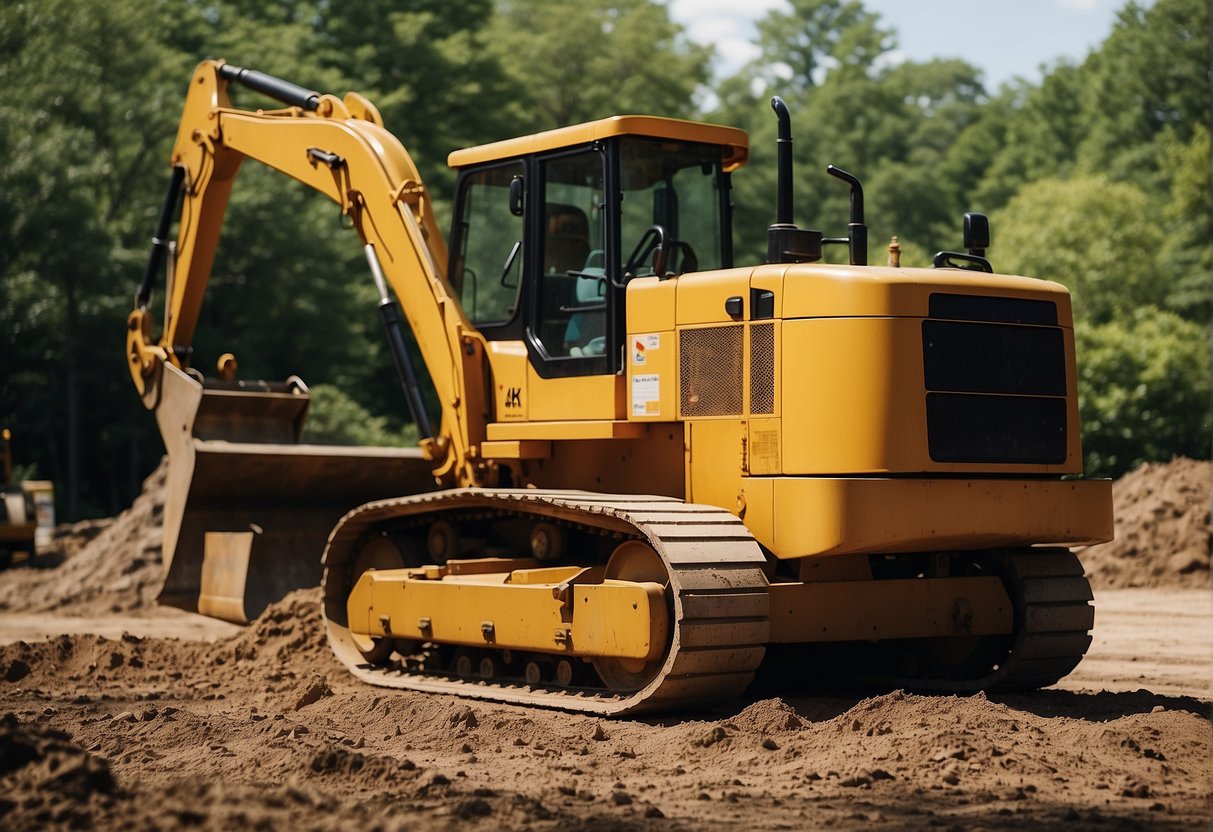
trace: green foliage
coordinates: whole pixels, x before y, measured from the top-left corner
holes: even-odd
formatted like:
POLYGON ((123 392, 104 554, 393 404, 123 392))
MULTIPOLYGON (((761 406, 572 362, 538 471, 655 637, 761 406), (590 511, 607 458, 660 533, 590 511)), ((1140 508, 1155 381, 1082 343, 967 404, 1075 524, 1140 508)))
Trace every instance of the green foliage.
MULTIPOLYGON (((760 260, 765 254, 765 228, 772 220, 776 186, 775 121, 768 102, 773 94, 783 97, 792 111, 795 161, 796 222, 837 237, 845 234, 849 198, 846 186, 824 174, 827 163, 852 171, 864 181, 872 262, 884 262, 883 248, 895 234, 905 246, 923 250, 958 245, 961 211, 969 209, 964 181, 941 174, 952 145, 980 116, 985 94, 977 69, 961 61, 947 60, 889 65, 885 59, 895 43, 891 35, 861 3, 836 0, 795 0, 790 11, 774 10, 759 24, 762 57, 721 88, 720 107, 712 119, 745 127, 751 134, 751 164, 734 178, 736 249, 738 262, 760 260)), ((827 256, 834 260, 844 257, 841 249, 827 249, 827 256)))
POLYGON ((1118 475, 1146 461, 1167 459, 1176 454, 1207 459, 1211 429, 1209 339, 1208 328, 1148 305, 1118 320, 1096 325, 1080 324, 1075 328, 1086 473, 1090 475, 1118 475))
POLYGON ((1148 8, 1130 1, 1120 13, 1111 36, 1083 65, 1082 114, 1085 128, 1078 154, 1088 170, 1107 170, 1112 177, 1143 181, 1155 176, 1168 177, 1156 143, 1172 134, 1186 144, 1198 129, 1208 124, 1210 107, 1208 77, 1210 66, 1209 41, 1209 4, 1204 0, 1159 0, 1148 8))
POLYGON ((120 337, 161 183, 159 164, 175 131, 181 81, 166 86, 157 74, 184 79, 192 61, 159 43, 156 32, 169 27, 170 11, 165 2, 91 4, 70 0, 0 5, 0 159, 0 194, 0 354, 0 418, 20 435, 27 450, 43 449, 39 468, 58 481, 67 516, 114 512, 126 501, 122 489, 136 483, 147 461, 145 430, 132 427, 142 410, 122 379, 124 368, 120 352, 97 349, 120 337))
POLYGON ((1052 279, 1065 284, 1071 291, 1076 318, 1099 323, 1128 317, 1136 307, 1160 302, 1168 290, 1157 265, 1164 238, 1162 229, 1148 221, 1151 201, 1135 186, 1096 177, 1078 177, 1070 179, 1043 179, 1024 186, 1010 202, 990 220, 995 233, 991 253, 999 271, 1052 279))
POLYGON ((489 27, 494 17, 493 0, 415 0, 403 4, 396 0, 360 0, 354 4, 319 1, 312 23, 316 27, 314 54, 302 55, 288 71, 288 77, 309 63, 319 63, 341 77, 340 89, 355 89, 370 98, 380 110, 387 128, 400 138, 413 157, 425 182, 445 204, 455 178, 445 162, 449 151, 525 131, 524 116, 512 104, 520 95, 519 79, 509 76, 493 49, 489 27))
POLYGON ((707 82, 710 50, 686 41, 679 26, 670 21, 667 7, 648 0, 499 0, 488 47, 515 83, 514 107, 520 112, 519 123, 528 131, 548 129, 623 113, 656 113, 669 116, 693 116, 692 97, 698 86, 707 82))
POLYGON ((415 425, 410 424, 398 429, 389 428, 388 419, 373 414, 336 386, 324 384, 310 387, 311 400, 307 420, 301 441, 317 444, 340 445, 407 446, 417 443, 417 430, 415 425))
POLYGON ((1165 300, 1166 306, 1193 320, 1208 324, 1210 320, 1210 279, 1213 273, 1213 179, 1210 175, 1210 135, 1207 127, 1199 126, 1193 132, 1191 140, 1185 144, 1172 137, 1165 142, 1166 168, 1172 173, 1169 197, 1162 209, 1162 216, 1168 233, 1161 256, 1161 273, 1169 277, 1169 288, 1165 300))
POLYGON ((761 65, 767 69, 766 77, 771 84, 787 82, 789 95, 819 86, 823 78, 838 70, 868 75, 876 60, 893 47, 892 31, 880 27, 878 16, 867 10, 856 0, 789 0, 790 10, 774 9, 757 23, 759 45, 762 50, 761 65))

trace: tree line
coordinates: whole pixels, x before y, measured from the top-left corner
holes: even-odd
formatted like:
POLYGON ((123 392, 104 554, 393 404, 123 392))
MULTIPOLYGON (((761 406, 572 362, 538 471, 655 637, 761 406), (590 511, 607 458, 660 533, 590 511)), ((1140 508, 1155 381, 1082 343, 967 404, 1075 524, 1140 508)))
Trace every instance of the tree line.
MULTIPOLYGON (((1019 80, 989 90, 977 68, 958 59, 892 63, 897 33, 859 1, 789 0, 758 23, 759 57, 729 78, 713 78, 710 48, 690 42, 656 0, 360 0, 282 0, 257 4, 212 0, 19 0, 0 7, 0 385, 0 423, 14 429, 16 458, 29 473, 56 480, 63 518, 115 513, 127 504, 162 452, 153 420, 136 398, 124 367, 122 335, 167 179, 167 156, 192 68, 203 57, 219 57, 325 91, 359 90, 371 99, 413 156, 445 213, 455 177, 444 163, 449 150, 627 111, 696 118, 741 126, 751 135, 751 163, 734 176, 737 263, 761 262, 775 194, 773 92, 789 102, 795 130, 797 222, 837 234, 846 222, 846 189, 823 174, 830 162, 864 179, 874 263, 891 235, 898 235, 905 265, 928 265, 933 251, 960 246, 960 213, 975 209, 991 215, 995 270, 1060 280, 1073 291, 1087 473, 1109 475, 1176 453, 1208 458, 1210 437, 1209 322, 1213 243, 1210 167, 1209 8, 1202 0, 1166 0, 1122 8, 1110 36, 1083 61, 1053 64, 1038 83, 1019 80)), ((313 388, 312 440, 402 444, 412 435, 378 324, 375 293, 358 251, 332 205, 289 180, 249 164, 238 179, 194 346, 200 365, 232 350, 244 376, 277 379, 301 371, 313 388)), ((237 103, 257 107, 256 96, 238 90, 237 103)))

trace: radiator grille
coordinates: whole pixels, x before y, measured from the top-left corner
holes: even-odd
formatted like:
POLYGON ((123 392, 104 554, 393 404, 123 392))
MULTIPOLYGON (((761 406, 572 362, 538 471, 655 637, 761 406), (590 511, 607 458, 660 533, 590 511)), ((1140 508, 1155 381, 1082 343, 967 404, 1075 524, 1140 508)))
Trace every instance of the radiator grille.
POLYGON ((932 293, 929 298, 929 317, 939 319, 1000 322, 1056 326, 1058 322, 1057 305, 1051 301, 998 297, 932 293))
POLYGON ((946 322, 926 320, 922 324, 925 382, 927 390, 1065 396, 1064 345, 1062 330, 1054 328, 946 322))
POLYGON ((922 324, 923 361, 929 455, 936 462, 972 462, 1058 464, 1067 460, 1067 412, 1064 335, 1061 328, 926 320, 922 324))
POLYGON ((681 413, 684 417, 738 415, 742 414, 743 348, 743 327, 739 324, 733 325, 682 330, 680 334, 679 364, 681 413))
POLYGON ((1064 398, 1049 398, 930 393, 927 397, 928 443, 931 459, 938 462, 981 462, 1055 464, 1064 462, 1066 457, 1066 403, 1064 398))
POLYGON ((774 324, 756 324, 751 326, 750 335, 750 410, 751 414, 774 414, 775 363, 774 358, 774 324))

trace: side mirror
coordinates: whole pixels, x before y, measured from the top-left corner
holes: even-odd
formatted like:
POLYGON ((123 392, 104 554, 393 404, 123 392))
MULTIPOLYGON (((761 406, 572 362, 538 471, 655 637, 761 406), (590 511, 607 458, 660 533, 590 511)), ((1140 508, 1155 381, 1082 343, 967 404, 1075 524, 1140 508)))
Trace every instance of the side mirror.
POLYGON ((515 216, 522 216, 524 212, 524 181, 522 176, 515 176, 511 181, 509 187, 509 209, 511 214, 515 216))
POLYGON ((963 214, 963 244, 970 254, 977 256, 984 256, 985 251, 990 245, 990 228, 987 216, 981 213, 970 212, 963 214))

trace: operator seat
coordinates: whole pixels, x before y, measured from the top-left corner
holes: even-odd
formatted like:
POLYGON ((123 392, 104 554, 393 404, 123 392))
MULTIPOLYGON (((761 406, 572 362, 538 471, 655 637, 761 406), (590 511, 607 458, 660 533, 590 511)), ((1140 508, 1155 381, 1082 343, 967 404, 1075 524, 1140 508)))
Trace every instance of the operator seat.
POLYGON ((591 250, 588 219, 586 213, 576 206, 549 202, 545 207, 547 224, 544 257, 545 287, 558 288, 557 310, 563 321, 562 346, 566 354, 574 357, 604 354, 605 348, 605 273, 602 250, 591 250))
POLYGON ((586 214, 575 206, 556 203, 549 203, 545 205, 547 234, 544 252, 544 274, 559 274, 581 269, 590 251, 589 232, 589 224, 586 214))

